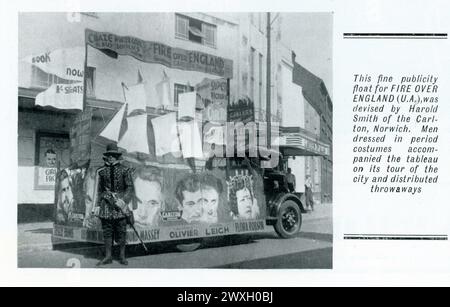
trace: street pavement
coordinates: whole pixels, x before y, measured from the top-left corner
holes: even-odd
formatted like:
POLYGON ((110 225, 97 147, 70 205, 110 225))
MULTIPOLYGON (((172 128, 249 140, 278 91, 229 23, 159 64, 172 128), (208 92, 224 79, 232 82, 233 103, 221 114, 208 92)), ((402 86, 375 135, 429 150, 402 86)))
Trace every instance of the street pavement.
MULTIPOLYGON (((332 208, 331 204, 316 205, 315 211, 303 215, 303 223, 301 231, 296 237, 288 239, 282 239, 278 237, 272 226, 266 226, 265 232, 257 233, 250 235, 228 236, 220 238, 211 238, 198 250, 191 252, 179 252, 173 243, 159 243, 148 245, 151 254, 147 256, 139 245, 130 247, 127 251, 130 268, 231 268, 254 269, 287 268, 311 268, 330 269, 332 265, 332 208)), ((59 250, 52 250, 51 242, 52 222, 22 224, 18 225, 18 266, 22 268, 34 267, 57 268, 64 268, 76 266, 83 268, 93 268, 102 256, 102 246, 88 246, 59 250)), ((114 260, 114 264, 103 267, 108 268, 124 268, 114 260)))

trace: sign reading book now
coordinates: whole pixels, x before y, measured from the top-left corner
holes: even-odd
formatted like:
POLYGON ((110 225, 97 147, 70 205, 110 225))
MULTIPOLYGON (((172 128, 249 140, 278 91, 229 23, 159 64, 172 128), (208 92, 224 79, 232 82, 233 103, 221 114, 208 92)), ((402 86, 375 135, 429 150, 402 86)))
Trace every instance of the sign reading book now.
POLYGON ((95 48, 103 51, 107 54, 114 57, 118 55, 127 55, 132 56, 138 60, 149 63, 156 63, 164 65, 170 68, 197 71, 220 76, 226 78, 232 78, 233 72, 233 61, 228 59, 197 51, 175 48, 158 42, 146 41, 130 36, 120 36, 106 32, 97 32, 86 28, 85 36, 87 44, 95 48))

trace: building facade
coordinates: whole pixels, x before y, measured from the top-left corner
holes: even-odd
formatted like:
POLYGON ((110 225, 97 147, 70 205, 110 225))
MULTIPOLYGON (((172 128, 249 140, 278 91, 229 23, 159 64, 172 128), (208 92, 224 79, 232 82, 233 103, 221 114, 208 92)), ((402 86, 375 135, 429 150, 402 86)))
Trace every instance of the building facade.
POLYGON ((332 143, 333 139, 332 132, 332 115, 333 107, 331 98, 325 85, 322 79, 316 76, 299 64, 295 62, 295 54, 293 54, 294 69, 293 74, 293 82, 301 86, 302 99, 304 102, 305 129, 316 136, 322 142, 329 145, 330 150, 329 155, 313 157, 305 157, 305 176, 310 176, 312 183, 312 188, 314 195, 316 201, 325 202, 332 202, 332 182, 333 158, 332 143))

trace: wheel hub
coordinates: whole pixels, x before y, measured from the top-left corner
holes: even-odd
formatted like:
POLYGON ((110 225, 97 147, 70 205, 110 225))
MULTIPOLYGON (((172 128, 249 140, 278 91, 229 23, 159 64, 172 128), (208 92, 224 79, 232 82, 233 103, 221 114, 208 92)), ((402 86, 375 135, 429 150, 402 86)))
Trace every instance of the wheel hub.
POLYGON ((284 228, 288 231, 289 231, 296 227, 298 218, 297 219, 296 213, 292 210, 288 210, 283 216, 283 222, 284 228))

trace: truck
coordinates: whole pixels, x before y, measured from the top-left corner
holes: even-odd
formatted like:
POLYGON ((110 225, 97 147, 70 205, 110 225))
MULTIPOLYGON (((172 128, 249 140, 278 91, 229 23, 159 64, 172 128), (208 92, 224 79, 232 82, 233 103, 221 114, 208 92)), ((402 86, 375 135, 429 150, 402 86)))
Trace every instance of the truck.
MULTIPOLYGON (((87 29, 85 71, 89 64, 90 56, 97 56, 96 63, 101 63, 122 57, 128 58, 128 66, 137 70, 138 83, 130 85, 122 82, 123 101, 103 101, 90 96, 86 90, 89 86, 85 78, 83 89, 84 93, 83 110, 76 115, 70 131, 70 147, 71 165, 64 168, 58 167, 55 186, 54 221, 52 240, 54 248, 77 242, 103 244, 101 223, 95 212, 97 201, 98 170, 103 164, 103 154, 107 144, 116 143, 122 153, 122 162, 129 168, 133 184, 134 196, 128 205, 134 216, 135 224, 127 231, 127 244, 149 246, 157 242, 175 242, 180 250, 184 251, 197 249, 204 239, 267 231, 266 226, 270 224, 281 238, 291 238, 299 233, 306 208, 301 193, 292 192, 287 188, 285 155, 319 155, 324 153, 304 149, 297 152, 280 136, 277 146, 255 150, 250 146, 238 154, 224 155, 231 142, 234 146, 238 139, 249 145, 247 132, 232 134, 231 139, 226 139, 225 122, 254 122, 253 105, 246 97, 234 103, 230 98, 230 78, 232 74, 232 60, 221 59, 222 66, 218 70, 176 61, 163 60, 153 54, 136 54, 134 43, 149 47, 159 43, 121 37, 111 33, 98 32, 87 29), (170 99, 170 83, 165 69, 201 70, 205 69, 210 73, 197 84, 187 87, 185 92, 178 95, 178 107, 170 99), (154 86, 158 104, 149 106, 144 77, 150 74, 161 74, 163 79, 154 86), (127 44, 105 46, 95 39, 106 35, 127 44), (278 154, 279 162, 275 167, 263 167, 265 160, 278 154), (221 78, 211 78, 211 74, 216 74, 221 78), (97 60, 104 55, 108 60, 97 60)), ((257 137, 266 126, 256 122, 257 137)), ((190 51, 177 48, 178 53, 189 54, 190 51)), ((126 78, 119 73, 113 82, 126 78)), ((145 52, 152 52, 153 48, 144 48, 145 52)), ((102 67, 97 67, 99 76, 102 67)))

